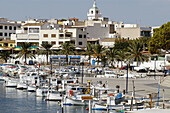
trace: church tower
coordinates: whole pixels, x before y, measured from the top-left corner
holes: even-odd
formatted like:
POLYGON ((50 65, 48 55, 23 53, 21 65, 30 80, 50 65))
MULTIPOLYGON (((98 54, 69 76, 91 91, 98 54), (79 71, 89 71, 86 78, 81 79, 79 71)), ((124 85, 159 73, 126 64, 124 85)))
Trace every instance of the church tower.
POLYGON ((96 2, 96 0, 94 0, 93 7, 89 9, 89 12, 87 14, 88 20, 98 19, 98 18, 102 17, 100 11, 97 7, 96 2))

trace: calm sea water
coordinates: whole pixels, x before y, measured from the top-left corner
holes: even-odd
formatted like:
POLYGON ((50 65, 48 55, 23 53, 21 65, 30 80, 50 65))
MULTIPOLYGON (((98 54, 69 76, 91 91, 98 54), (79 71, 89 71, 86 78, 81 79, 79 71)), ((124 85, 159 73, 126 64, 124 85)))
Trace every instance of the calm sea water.
MULTIPOLYGON (((61 108, 58 104, 57 102, 51 101, 44 101, 44 98, 40 97, 37 97, 36 98, 35 93, 28 92, 24 90, 17 90, 14 88, 7 88, 5 87, 3 82, 0 82, 0 113, 61 113, 61 108)), ((88 111, 86 109, 86 107, 80 106, 64 106, 64 113, 88 113, 88 111)), ((92 111, 92 113, 106 113, 106 111, 92 111)))

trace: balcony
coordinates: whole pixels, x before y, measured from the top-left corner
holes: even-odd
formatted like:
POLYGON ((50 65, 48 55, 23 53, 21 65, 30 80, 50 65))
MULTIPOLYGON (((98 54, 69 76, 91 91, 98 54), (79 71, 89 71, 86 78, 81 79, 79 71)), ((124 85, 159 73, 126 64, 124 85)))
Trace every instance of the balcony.
POLYGON ((33 34, 28 34, 30 35, 24 34, 17 34, 17 40, 39 40, 39 35, 33 34))

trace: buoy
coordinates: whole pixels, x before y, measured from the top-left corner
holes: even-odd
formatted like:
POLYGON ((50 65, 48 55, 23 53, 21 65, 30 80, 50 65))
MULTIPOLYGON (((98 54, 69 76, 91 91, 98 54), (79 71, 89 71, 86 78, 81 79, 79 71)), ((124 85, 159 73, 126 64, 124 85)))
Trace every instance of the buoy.
POLYGON ((86 108, 87 111, 89 108, 86 108))

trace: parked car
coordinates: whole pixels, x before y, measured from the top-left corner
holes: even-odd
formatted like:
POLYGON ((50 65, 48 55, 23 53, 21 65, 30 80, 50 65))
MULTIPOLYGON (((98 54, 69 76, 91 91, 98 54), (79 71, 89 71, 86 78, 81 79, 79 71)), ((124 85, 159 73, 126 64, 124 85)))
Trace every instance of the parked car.
POLYGON ((146 67, 134 67, 134 70, 137 71, 147 71, 146 67))

